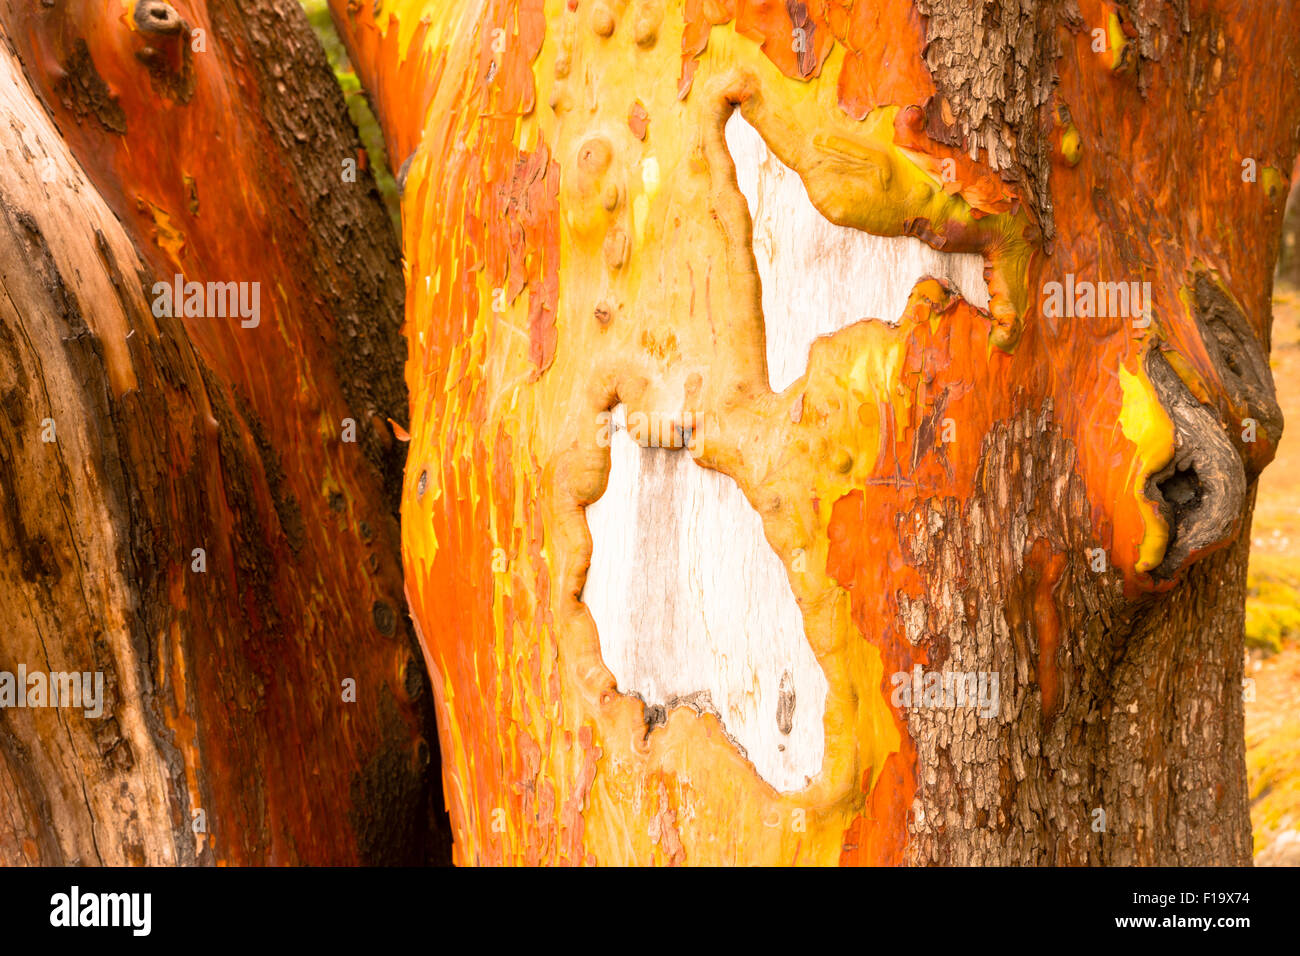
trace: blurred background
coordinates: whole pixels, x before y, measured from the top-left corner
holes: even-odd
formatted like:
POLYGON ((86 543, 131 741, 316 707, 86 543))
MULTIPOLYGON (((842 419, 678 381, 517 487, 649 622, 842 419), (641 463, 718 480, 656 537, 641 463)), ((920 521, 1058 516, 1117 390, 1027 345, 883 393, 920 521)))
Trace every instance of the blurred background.
POLYGON ((1262 473, 1253 524, 1247 611, 1246 718, 1247 762, 1257 865, 1300 865, 1300 166, 1296 165, 1284 224, 1282 252, 1276 277, 1271 365, 1279 401, 1287 423, 1276 460, 1262 473))

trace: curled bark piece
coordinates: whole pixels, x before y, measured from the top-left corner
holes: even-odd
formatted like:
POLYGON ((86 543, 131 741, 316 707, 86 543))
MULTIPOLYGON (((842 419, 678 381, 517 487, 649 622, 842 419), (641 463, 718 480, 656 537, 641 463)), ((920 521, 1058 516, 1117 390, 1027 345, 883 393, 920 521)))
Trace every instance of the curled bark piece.
MULTIPOLYGON (((1193 311, 1206 349, 1220 376, 1230 402, 1240 409, 1245 409, 1274 449, 1284 429, 1283 415, 1276 399, 1275 387, 1264 345, 1253 331, 1236 302, 1206 274, 1200 274, 1194 286, 1196 306, 1193 311)), ((1268 461, 1253 461, 1248 457, 1245 463, 1252 479, 1268 461)))
POLYGON ((1242 461, 1225 434, 1217 415, 1198 402, 1159 351, 1151 350, 1146 359, 1147 372, 1176 430, 1175 456, 1166 468, 1150 477, 1144 494, 1158 504, 1171 532, 1163 560, 1153 573, 1157 577, 1169 578, 1194 554, 1227 540, 1241 514, 1246 492, 1246 480, 1242 461))

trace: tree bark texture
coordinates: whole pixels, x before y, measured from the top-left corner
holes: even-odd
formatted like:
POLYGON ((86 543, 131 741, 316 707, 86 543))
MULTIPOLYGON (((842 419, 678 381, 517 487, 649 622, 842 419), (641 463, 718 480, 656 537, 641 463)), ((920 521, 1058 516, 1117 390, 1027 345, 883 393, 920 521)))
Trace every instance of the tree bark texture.
POLYGON ((427 684, 404 607, 395 507, 404 454, 387 420, 403 421, 400 255, 332 74, 300 8, 289 0, 224 0, 28 3, 0 2, 0 95, 4 100, 0 172, 0 582, 0 669, 104 672, 107 703, 101 719, 59 708, 0 710, 0 861, 6 864, 415 863, 446 858, 448 833, 435 780, 437 745, 427 684), (177 275, 187 282, 257 285, 261 309, 254 320, 160 310, 157 283, 172 285, 177 275), (348 159, 361 168, 352 182, 342 174, 348 159))
MULTIPOLYGON (((402 507, 406 587, 434 685, 457 862, 626 863, 1200 864, 1249 862, 1241 693, 1244 575, 1254 478, 1272 458, 1282 430, 1267 364, 1271 286, 1287 178, 1296 156, 1300 52, 1295 3, 902 0, 890 3, 621 0, 466 0, 452 3, 334 0, 331 7, 402 168, 412 437, 402 507), (736 482, 785 568, 809 644, 826 677, 824 760, 806 788, 775 789, 729 737, 726 716, 684 700, 660 709, 617 685, 583 596, 593 550, 586 509, 605 494, 611 460, 600 422, 616 406, 692 427, 698 463, 736 482), (723 134, 733 112, 754 128, 830 223, 983 257, 987 307, 931 277, 916 281, 902 315, 877 315, 818 340, 798 381, 772 392, 750 215, 723 134), (999 675, 998 714, 891 703, 892 678, 916 669, 999 675), (1112 283, 1136 284, 1132 306, 1096 304, 1112 283)), ((668 522, 671 508, 643 501, 640 520, 668 522)))

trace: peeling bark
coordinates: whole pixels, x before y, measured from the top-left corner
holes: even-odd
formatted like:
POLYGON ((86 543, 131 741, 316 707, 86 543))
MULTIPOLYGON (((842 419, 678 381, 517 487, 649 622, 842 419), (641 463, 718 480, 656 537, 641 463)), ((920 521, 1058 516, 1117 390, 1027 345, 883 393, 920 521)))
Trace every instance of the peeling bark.
MULTIPOLYGON (((401 485, 404 586, 431 679, 457 861, 472 863, 1246 863, 1250 852, 1241 726, 1242 603, 1253 479, 1272 458, 1282 431, 1267 367, 1270 283, 1297 126, 1299 38, 1274 24, 1300 10, 1213 2, 826 3, 333 0, 334 13, 401 165, 411 450, 401 485), (600 416, 616 406, 695 421, 696 466, 734 484, 761 522, 734 557, 780 563, 826 686, 820 768, 800 789, 771 786, 692 682, 645 701, 618 684, 584 591, 594 573, 592 533, 612 480, 600 416), (825 225, 980 259, 989 297, 881 259, 853 263, 860 282, 890 287, 900 312, 846 325, 807 302, 797 325, 828 335, 783 338, 759 257, 761 210, 741 192, 726 126, 738 114, 799 181, 825 225)), ((4 550, 20 656, 106 672, 112 716, 98 725, 53 711, 5 713, 0 728, 0 848, 15 861, 346 861, 402 859, 404 842, 432 841, 429 720, 406 635, 393 522, 382 493, 402 465, 383 420, 405 421, 397 372, 397 250, 383 238, 382 208, 335 177, 357 144, 338 133, 339 95, 289 0, 178 3, 176 21, 209 30, 210 54, 186 56, 165 6, 144 0, 142 22, 85 4, 2 4, 12 112, 0 201, 4 272, 4 550), (268 293, 260 330, 152 316, 148 291, 176 272, 199 281, 260 280, 268 293), (355 673, 362 707, 341 718, 337 685, 355 673), (195 539, 208 549, 206 588, 187 575, 195 539), (186 813, 210 809, 213 831, 195 839, 186 813), (336 437, 345 416, 356 423, 364 453, 336 437)), ((795 668, 773 659, 755 718, 792 732, 811 702, 795 668)), ((665 489, 639 508, 667 539, 674 514, 665 489)), ((761 622, 741 649, 764 655, 761 622)))
POLYGON ((0 299, 0 565, 6 633, 0 669, 103 671, 107 701, 102 718, 57 708, 0 710, 0 859, 9 864, 423 863, 446 854, 429 692, 404 613, 393 493, 404 457, 384 418, 405 419, 401 372, 399 255, 385 213, 362 163, 355 185, 341 180, 342 163, 360 157, 339 90, 298 5, 287 0, 147 3, 125 12, 98 3, 0 3, 0 89, 7 119, 0 133, 0 257, 4 294, 0 299), (259 283, 259 321, 159 314, 156 284, 180 274, 186 282, 259 283), (342 438, 345 418, 355 421, 356 443, 342 438), (196 50, 190 29, 205 29, 205 49, 196 50), (355 703, 346 702, 344 680, 355 681, 355 703), (52 421, 54 441, 41 440, 44 420, 52 421))
MULTIPOLYGON (((407 587, 435 684, 458 859, 465 862, 1240 863, 1248 859, 1239 689, 1244 566, 1253 477, 1271 460, 1281 428, 1263 367, 1281 178, 1296 156, 1296 84, 1274 84, 1260 62, 1295 71, 1298 38, 1275 30, 1276 9, 1096 2, 854 4, 646 3, 387 3, 381 12, 339 0, 332 9, 400 156, 415 148, 404 192, 413 437, 403 516, 407 587), (730 477, 762 516, 765 540, 783 563, 827 687, 822 772, 798 793, 772 791, 707 711, 653 706, 622 693, 601 656, 604 626, 579 601, 592 557, 587 521, 604 507, 611 459, 597 439, 600 414, 617 405, 699 420, 697 464, 730 477), (883 256, 854 263, 863 284, 907 284, 902 313, 833 329, 811 345, 802 377, 768 380, 774 357, 804 367, 771 304, 756 208, 739 192, 724 125, 738 111, 830 224, 982 258, 988 305, 936 279, 904 275, 883 256), (916 670, 1001 678, 986 709, 890 701, 916 670), (534 170, 522 201, 516 170, 534 170), (547 365, 532 361, 544 329, 547 365)), ((810 300, 800 328, 831 321, 810 300)), ((669 512, 642 501, 637 516, 654 522, 669 512)))
POLYGON ((1074 0, 1005 0, 975 4, 954 0, 917 0, 916 9, 928 19, 924 57, 938 92, 926 105, 927 133, 936 141, 984 154, 989 166, 1016 184, 1049 243, 1056 234, 1049 180, 1052 162, 1050 113, 1063 28, 1078 28, 1080 21, 1074 0))

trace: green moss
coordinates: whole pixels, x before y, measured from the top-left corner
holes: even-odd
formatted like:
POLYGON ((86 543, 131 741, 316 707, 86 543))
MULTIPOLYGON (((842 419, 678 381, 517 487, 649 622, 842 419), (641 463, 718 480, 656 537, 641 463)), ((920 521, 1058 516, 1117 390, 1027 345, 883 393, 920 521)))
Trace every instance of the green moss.
MULTIPOLYGON (((1300 828, 1300 730, 1300 720, 1287 716, 1285 702, 1268 702, 1274 710, 1248 721, 1246 760, 1255 854, 1264 849, 1283 831, 1300 828), (1251 724, 1260 724, 1261 719, 1266 727, 1250 729, 1251 724)), ((1247 704, 1248 710, 1257 705, 1247 704)))
POLYGON ((400 197, 396 182, 389 165, 381 130, 330 16, 327 0, 300 0, 312 27, 324 49, 347 103, 349 112, 367 154, 370 168, 394 225, 400 236, 400 197))
POLYGON ((1248 648, 1273 653, 1280 651, 1284 641, 1300 639, 1300 560, 1284 557, 1253 555, 1249 569, 1246 611, 1246 644, 1248 648))

